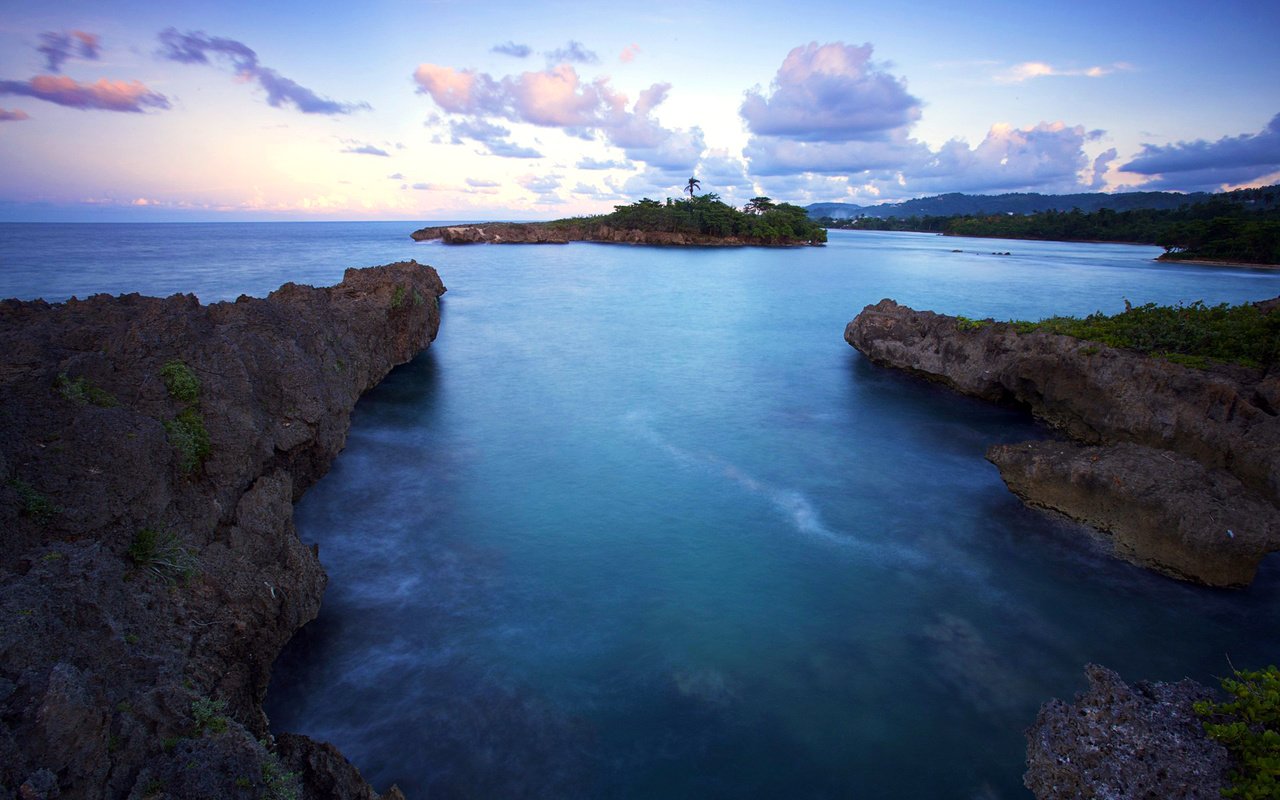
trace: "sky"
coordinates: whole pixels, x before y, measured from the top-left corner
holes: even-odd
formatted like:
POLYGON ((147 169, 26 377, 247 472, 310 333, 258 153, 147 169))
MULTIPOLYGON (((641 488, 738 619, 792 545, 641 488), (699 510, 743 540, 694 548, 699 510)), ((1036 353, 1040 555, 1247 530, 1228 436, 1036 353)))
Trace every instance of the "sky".
POLYGON ((643 197, 678 197, 690 177, 735 206, 761 195, 788 202, 878 203, 950 192, 1212 191, 1280 182, 1280 2, 1252 2, 914 2, 810 1, 480 2, 444 0, 266 2, 0 1, 0 221, 409 220, 547 219, 602 212, 643 197))

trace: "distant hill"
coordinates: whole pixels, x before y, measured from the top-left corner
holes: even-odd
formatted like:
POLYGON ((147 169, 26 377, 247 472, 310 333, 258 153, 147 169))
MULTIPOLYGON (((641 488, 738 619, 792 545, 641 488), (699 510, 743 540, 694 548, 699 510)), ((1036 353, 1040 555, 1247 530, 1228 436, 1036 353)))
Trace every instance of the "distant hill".
POLYGON ((1037 193, 1012 193, 997 195, 977 195, 951 193, 899 202, 864 206, 842 203, 815 203, 805 207, 811 218, 851 219, 860 216, 880 218, 919 216, 948 216, 972 214, 1028 214, 1040 211, 1069 211, 1076 208, 1086 212, 1108 209, 1119 211, 1142 209, 1176 209, 1184 205, 1202 202, 1214 196, 1208 193, 1140 192, 1108 193, 1097 192, 1060 195, 1049 195, 1037 193))

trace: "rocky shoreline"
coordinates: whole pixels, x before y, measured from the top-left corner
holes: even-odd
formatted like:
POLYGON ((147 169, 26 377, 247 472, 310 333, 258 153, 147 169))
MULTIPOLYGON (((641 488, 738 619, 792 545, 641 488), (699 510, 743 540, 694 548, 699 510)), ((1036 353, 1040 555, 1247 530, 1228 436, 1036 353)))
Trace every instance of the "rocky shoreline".
POLYGON ((716 236, 692 233, 669 232, 619 228, 607 225, 578 226, 556 225, 548 223, 482 223, 466 225, 426 227, 413 232, 410 236, 416 241, 439 240, 446 244, 563 244, 574 241, 642 245, 707 247, 782 246, 799 246, 812 244, 800 241, 774 242, 742 236, 716 236))
POLYGON ((326 579, 315 549, 302 545, 293 529, 292 504, 324 473, 345 442, 351 410, 362 393, 428 346, 438 331, 443 284, 432 268, 409 262, 348 272, 329 289, 286 284, 266 298, 202 305, 193 297, 96 296, 64 303, 0 302, 0 524, 6 532, 0 543, 0 798, 374 798, 378 796, 336 749, 296 734, 271 735, 261 706, 275 658, 295 630, 316 616, 326 579))
POLYGON ((1053 509, 1110 535, 1118 556, 1172 576, 1213 586, 1242 586, 1250 583, 1263 556, 1280 548, 1280 375, 1236 368, 1202 370, 1057 334, 1019 332, 1014 325, 992 322, 974 323, 926 311, 915 311, 887 299, 866 308, 846 327, 845 339, 876 363, 899 368, 942 382, 960 392, 994 401, 1022 405, 1072 440, 993 446, 987 453, 1012 491, 1030 505, 1053 509))
MULTIPOLYGON (((846 327, 845 339, 877 364, 902 369, 990 401, 1021 405, 1071 439, 994 445, 986 452, 1011 490, 1028 504, 1066 514, 1112 537, 1116 556, 1178 578, 1215 586, 1238 586, 1250 583, 1262 558, 1280 546, 1280 375, 1235 368, 1200 370, 1058 334, 1020 332, 1014 325, 974 321, 911 309, 887 299, 863 309, 846 327)), ((1226 750, 1206 736, 1191 704, 1215 693, 1194 681, 1129 685, 1103 666, 1086 667, 1090 687, 1070 704, 1055 699, 1045 704, 1028 732, 1026 785, 1039 800, 1158 797, 1203 800, 1219 797, 1232 764, 1226 750)), ((1279 314, 1274 300, 1258 305, 1279 314)))

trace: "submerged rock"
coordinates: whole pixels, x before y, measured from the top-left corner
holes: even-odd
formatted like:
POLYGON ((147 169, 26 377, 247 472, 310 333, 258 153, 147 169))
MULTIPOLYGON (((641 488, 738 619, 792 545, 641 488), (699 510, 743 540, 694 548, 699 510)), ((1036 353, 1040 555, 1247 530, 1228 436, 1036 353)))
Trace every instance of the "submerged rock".
POLYGON ((351 410, 361 394, 427 346, 437 333, 442 284, 432 268, 410 262, 346 272, 342 283, 325 289, 286 284, 266 298, 204 305, 192 297, 99 296, 64 303, 0 302, 0 560, 0 796, 16 786, 33 797, 92 798, 305 796, 374 797, 374 793, 339 756, 300 736, 275 750, 261 706, 272 664, 292 632, 316 616, 326 579, 314 549, 302 545, 293 529, 292 504, 323 474, 344 444, 351 410), (348 786, 336 795, 316 787, 348 786))
POLYGON ((1056 699, 1044 704, 1028 733, 1027 768, 1023 782, 1039 800, 1146 800, 1217 800, 1230 766, 1230 756, 1222 746, 1206 737, 1191 704, 1212 695, 1204 686, 1187 679, 1174 684, 1141 682, 1129 687, 1115 672, 1097 665, 1086 666, 1090 689, 1076 696, 1074 705, 1056 699))
POLYGON ((1264 554, 1280 549, 1280 430, 1276 398, 1280 377, 1241 369, 1201 370, 1063 335, 1019 332, 1014 325, 990 322, 975 323, 882 301, 866 308, 846 327, 845 340, 879 364, 905 369, 987 400, 1018 404, 1092 450, 1033 443, 992 448, 989 455, 1010 487, 1029 504, 1053 509, 1117 536, 1117 554, 1175 576, 1212 585, 1247 585, 1264 554))

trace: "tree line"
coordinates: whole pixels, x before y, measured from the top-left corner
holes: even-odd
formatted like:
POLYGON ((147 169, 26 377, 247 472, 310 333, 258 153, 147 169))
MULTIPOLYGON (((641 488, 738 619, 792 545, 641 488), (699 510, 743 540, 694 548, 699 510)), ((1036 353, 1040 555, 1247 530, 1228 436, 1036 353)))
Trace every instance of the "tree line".
POLYGON ((1164 247, 1166 259, 1201 259, 1280 264, 1280 187, 1261 187, 1222 194, 1204 202, 1186 205, 1176 209, 1139 209, 1120 211, 1105 209, 1087 213, 1080 211, 1046 211, 1027 214, 978 214, 876 218, 864 217, 848 220, 819 219, 825 227, 865 230, 916 231, 968 236, 1076 241, 1097 241, 1154 244, 1164 247))

